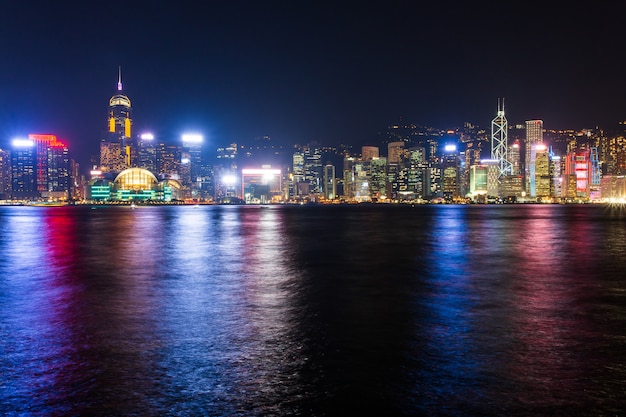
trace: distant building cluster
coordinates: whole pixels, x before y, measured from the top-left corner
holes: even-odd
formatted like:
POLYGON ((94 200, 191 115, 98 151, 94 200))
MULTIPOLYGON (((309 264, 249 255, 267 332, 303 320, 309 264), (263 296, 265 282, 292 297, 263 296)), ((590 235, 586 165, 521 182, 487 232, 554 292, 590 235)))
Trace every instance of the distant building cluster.
POLYGON ((546 132, 542 120, 527 120, 523 126, 508 127, 503 108, 499 108, 497 115, 493 120, 490 132, 479 130, 469 123, 462 129, 444 132, 429 132, 416 126, 392 127, 388 133, 392 141, 387 142, 387 157, 379 157, 378 148, 363 147, 360 157, 352 156, 344 158, 342 185, 343 191, 342 198, 349 202, 376 201, 422 203, 426 202, 447 203, 505 203, 522 202, 545 203, 578 203, 611 201, 625 197, 624 164, 619 162, 626 154, 624 135, 609 136, 600 130, 546 132))
POLYGON ((542 120, 528 120, 522 125, 509 126, 501 102, 489 131, 467 122, 462 128, 442 130, 412 125, 395 125, 380 133, 378 145, 362 146, 357 154, 350 148, 328 148, 315 142, 295 147, 290 151, 273 149, 269 136, 258 138, 257 147, 245 148, 234 143, 217 149, 215 161, 208 161, 203 152, 203 135, 196 133, 182 135, 180 145, 162 142, 149 133, 133 135, 132 102, 123 92, 120 69, 116 93, 109 100, 107 130, 100 142, 99 155, 93 159, 89 177, 79 174, 79 164, 72 160, 67 145, 52 134, 33 134, 14 140, 8 150, 0 150, 0 200, 6 202, 60 202, 120 203, 135 202, 163 203, 200 202, 223 204, 316 203, 505 203, 522 202, 545 203, 579 203, 609 201, 623 201, 626 197, 626 129, 622 123, 611 134, 598 128, 581 131, 546 131, 542 120))
POLYGON ((412 125, 390 126, 381 139, 385 146, 362 146, 360 154, 344 154, 341 175, 335 175, 336 166, 321 163, 320 149, 306 148, 293 154, 293 162, 284 193, 285 202, 315 201, 356 203, 363 202, 418 203, 576 203, 625 201, 626 195, 626 130, 621 122, 612 134, 599 129, 556 131, 545 130, 543 120, 527 120, 524 125, 508 126, 503 104, 498 103, 498 109, 489 132, 467 122, 463 128, 445 131, 412 125), (380 148, 386 151, 386 156, 381 156, 380 148))

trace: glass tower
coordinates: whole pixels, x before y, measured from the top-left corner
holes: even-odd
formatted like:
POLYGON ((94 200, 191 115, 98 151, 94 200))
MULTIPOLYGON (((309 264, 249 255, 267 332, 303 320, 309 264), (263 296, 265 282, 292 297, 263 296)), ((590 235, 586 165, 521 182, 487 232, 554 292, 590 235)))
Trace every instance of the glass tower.
POLYGON ((11 180, 12 198, 17 199, 30 199, 38 197, 36 177, 36 153, 34 140, 21 140, 14 140, 11 152, 11 180))

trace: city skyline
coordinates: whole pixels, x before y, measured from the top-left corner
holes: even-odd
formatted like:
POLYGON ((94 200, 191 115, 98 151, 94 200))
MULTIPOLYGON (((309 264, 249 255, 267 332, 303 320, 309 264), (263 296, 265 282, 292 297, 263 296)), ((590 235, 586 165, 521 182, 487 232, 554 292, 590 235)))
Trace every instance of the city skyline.
MULTIPOLYGON (((108 142, 112 133, 113 101, 120 105, 119 98, 129 101, 124 104, 130 111, 129 115, 114 116, 129 118, 126 123, 121 119, 115 122, 116 126, 121 123, 119 127, 129 139, 143 141, 149 138, 150 142, 159 143, 169 146, 184 147, 187 135, 196 137, 198 150, 202 150, 203 158, 206 162, 213 160, 222 150, 234 144, 213 142, 214 148, 207 148, 204 135, 199 129, 162 137, 156 136, 153 132, 159 129, 137 131, 133 117, 134 109, 122 86, 121 65, 118 69, 116 87, 109 101, 109 113, 106 123, 109 129, 103 129, 102 138, 95 144, 101 146, 90 155, 76 158, 72 154, 72 159, 88 170, 101 163, 102 143, 108 142), (90 165, 94 160, 96 165, 90 165)), ((381 148, 381 156, 387 157, 385 150, 388 142, 396 140, 393 136, 404 130, 412 132, 422 131, 429 136, 439 137, 442 147, 451 140, 460 145, 460 135, 466 134, 468 129, 472 131, 472 140, 489 140, 489 126, 474 124, 470 121, 465 122, 465 126, 447 127, 415 124, 410 121, 401 119, 396 123, 392 122, 372 133, 370 140, 360 143, 354 142, 344 149, 352 156, 360 156, 361 151, 367 148, 381 148), (484 132, 476 137, 478 131, 484 132)), ((282 158, 287 157, 291 166, 291 155, 299 149, 310 145, 330 150, 338 145, 322 143, 315 139, 309 142, 288 144, 272 142, 268 135, 247 138, 237 144, 240 152, 259 150, 268 146, 277 151, 278 158, 264 154, 249 163, 260 165, 274 163, 283 166, 287 162, 282 158)), ((10 149, 13 142, 27 141, 33 136, 58 136, 54 133, 28 132, 4 140, 0 145, 10 149)), ((540 119, 509 124, 507 129, 527 130, 529 122, 541 122, 541 129, 545 129, 540 119)), ((559 134, 572 135, 574 131, 579 133, 590 129, 546 129, 559 134)), ((499 117, 505 116, 504 98, 498 98, 496 113, 499 117)), ((488 159, 490 150, 486 147, 482 156, 488 159)), ((408 144, 412 141, 407 135, 408 144)), ((512 145, 515 138, 508 143, 512 145)), ((550 146, 556 143, 549 141, 550 146)), ((59 138, 66 142, 67 138, 59 138)), ((347 144, 341 143, 342 147, 347 144)))
POLYGON ((228 5, 193 6, 184 2, 175 8, 159 2, 129 4, 112 19, 103 19, 91 5, 75 2, 52 5, 37 1, 10 5, 1 18, 2 51, 9 57, 0 68, 0 89, 6 97, 0 104, 0 131, 5 141, 34 132, 54 134, 67 142, 75 159, 84 164, 94 153, 106 130, 107 99, 113 95, 121 66, 125 91, 133 102, 133 132, 151 131, 161 138, 178 138, 186 131, 199 131, 206 137, 206 146, 213 149, 234 142, 244 142, 267 135, 279 144, 302 144, 315 141, 325 144, 373 145, 380 130, 399 121, 447 128, 471 122, 487 128, 496 111, 496 99, 503 96, 510 124, 541 118, 548 129, 606 128, 624 118, 626 82, 621 75, 619 52, 623 45, 617 19, 623 6, 595 5, 593 10, 569 10, 493 8, 486 5, 443 5, 396 2, 360 7, 349 5, 233 2, 228 5))

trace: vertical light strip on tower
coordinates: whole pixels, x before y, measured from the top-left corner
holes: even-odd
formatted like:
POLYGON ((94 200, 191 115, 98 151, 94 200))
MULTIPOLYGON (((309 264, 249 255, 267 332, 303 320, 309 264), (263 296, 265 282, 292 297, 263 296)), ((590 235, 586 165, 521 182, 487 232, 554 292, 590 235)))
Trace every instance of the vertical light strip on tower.
POLYGON ((499 98, 497 116, 492 120, 491 129, 491 159, 498 161, 499 171, 498 178, 501 178, 502 176, 511 175, 512 171, 512 163, 507 158, 508 123, 507 122, 504 111, 504 103, 502 99, 502 105, 499 98))

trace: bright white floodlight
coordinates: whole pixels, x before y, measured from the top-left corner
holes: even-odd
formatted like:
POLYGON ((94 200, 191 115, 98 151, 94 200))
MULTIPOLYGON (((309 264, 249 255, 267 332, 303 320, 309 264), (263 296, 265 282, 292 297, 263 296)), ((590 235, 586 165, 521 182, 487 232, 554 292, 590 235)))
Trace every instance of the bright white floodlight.
POLYGON ((20 148, 33 147, 34 145, 34 141, 29 139, 28 139, 17 138, 12 140, 12 146, 16 148, 20 148))
POLYGON ((224 185, 231 186, 237 183, 237 178, 235 175, 229 174, 227 174, 222 177, 222 181, 224 185))
POLYGON ((182 137, 183 142, 187 143, 196 144, 202 143, 203 139, 203 136, 199 134, 183 134, 182 137))

